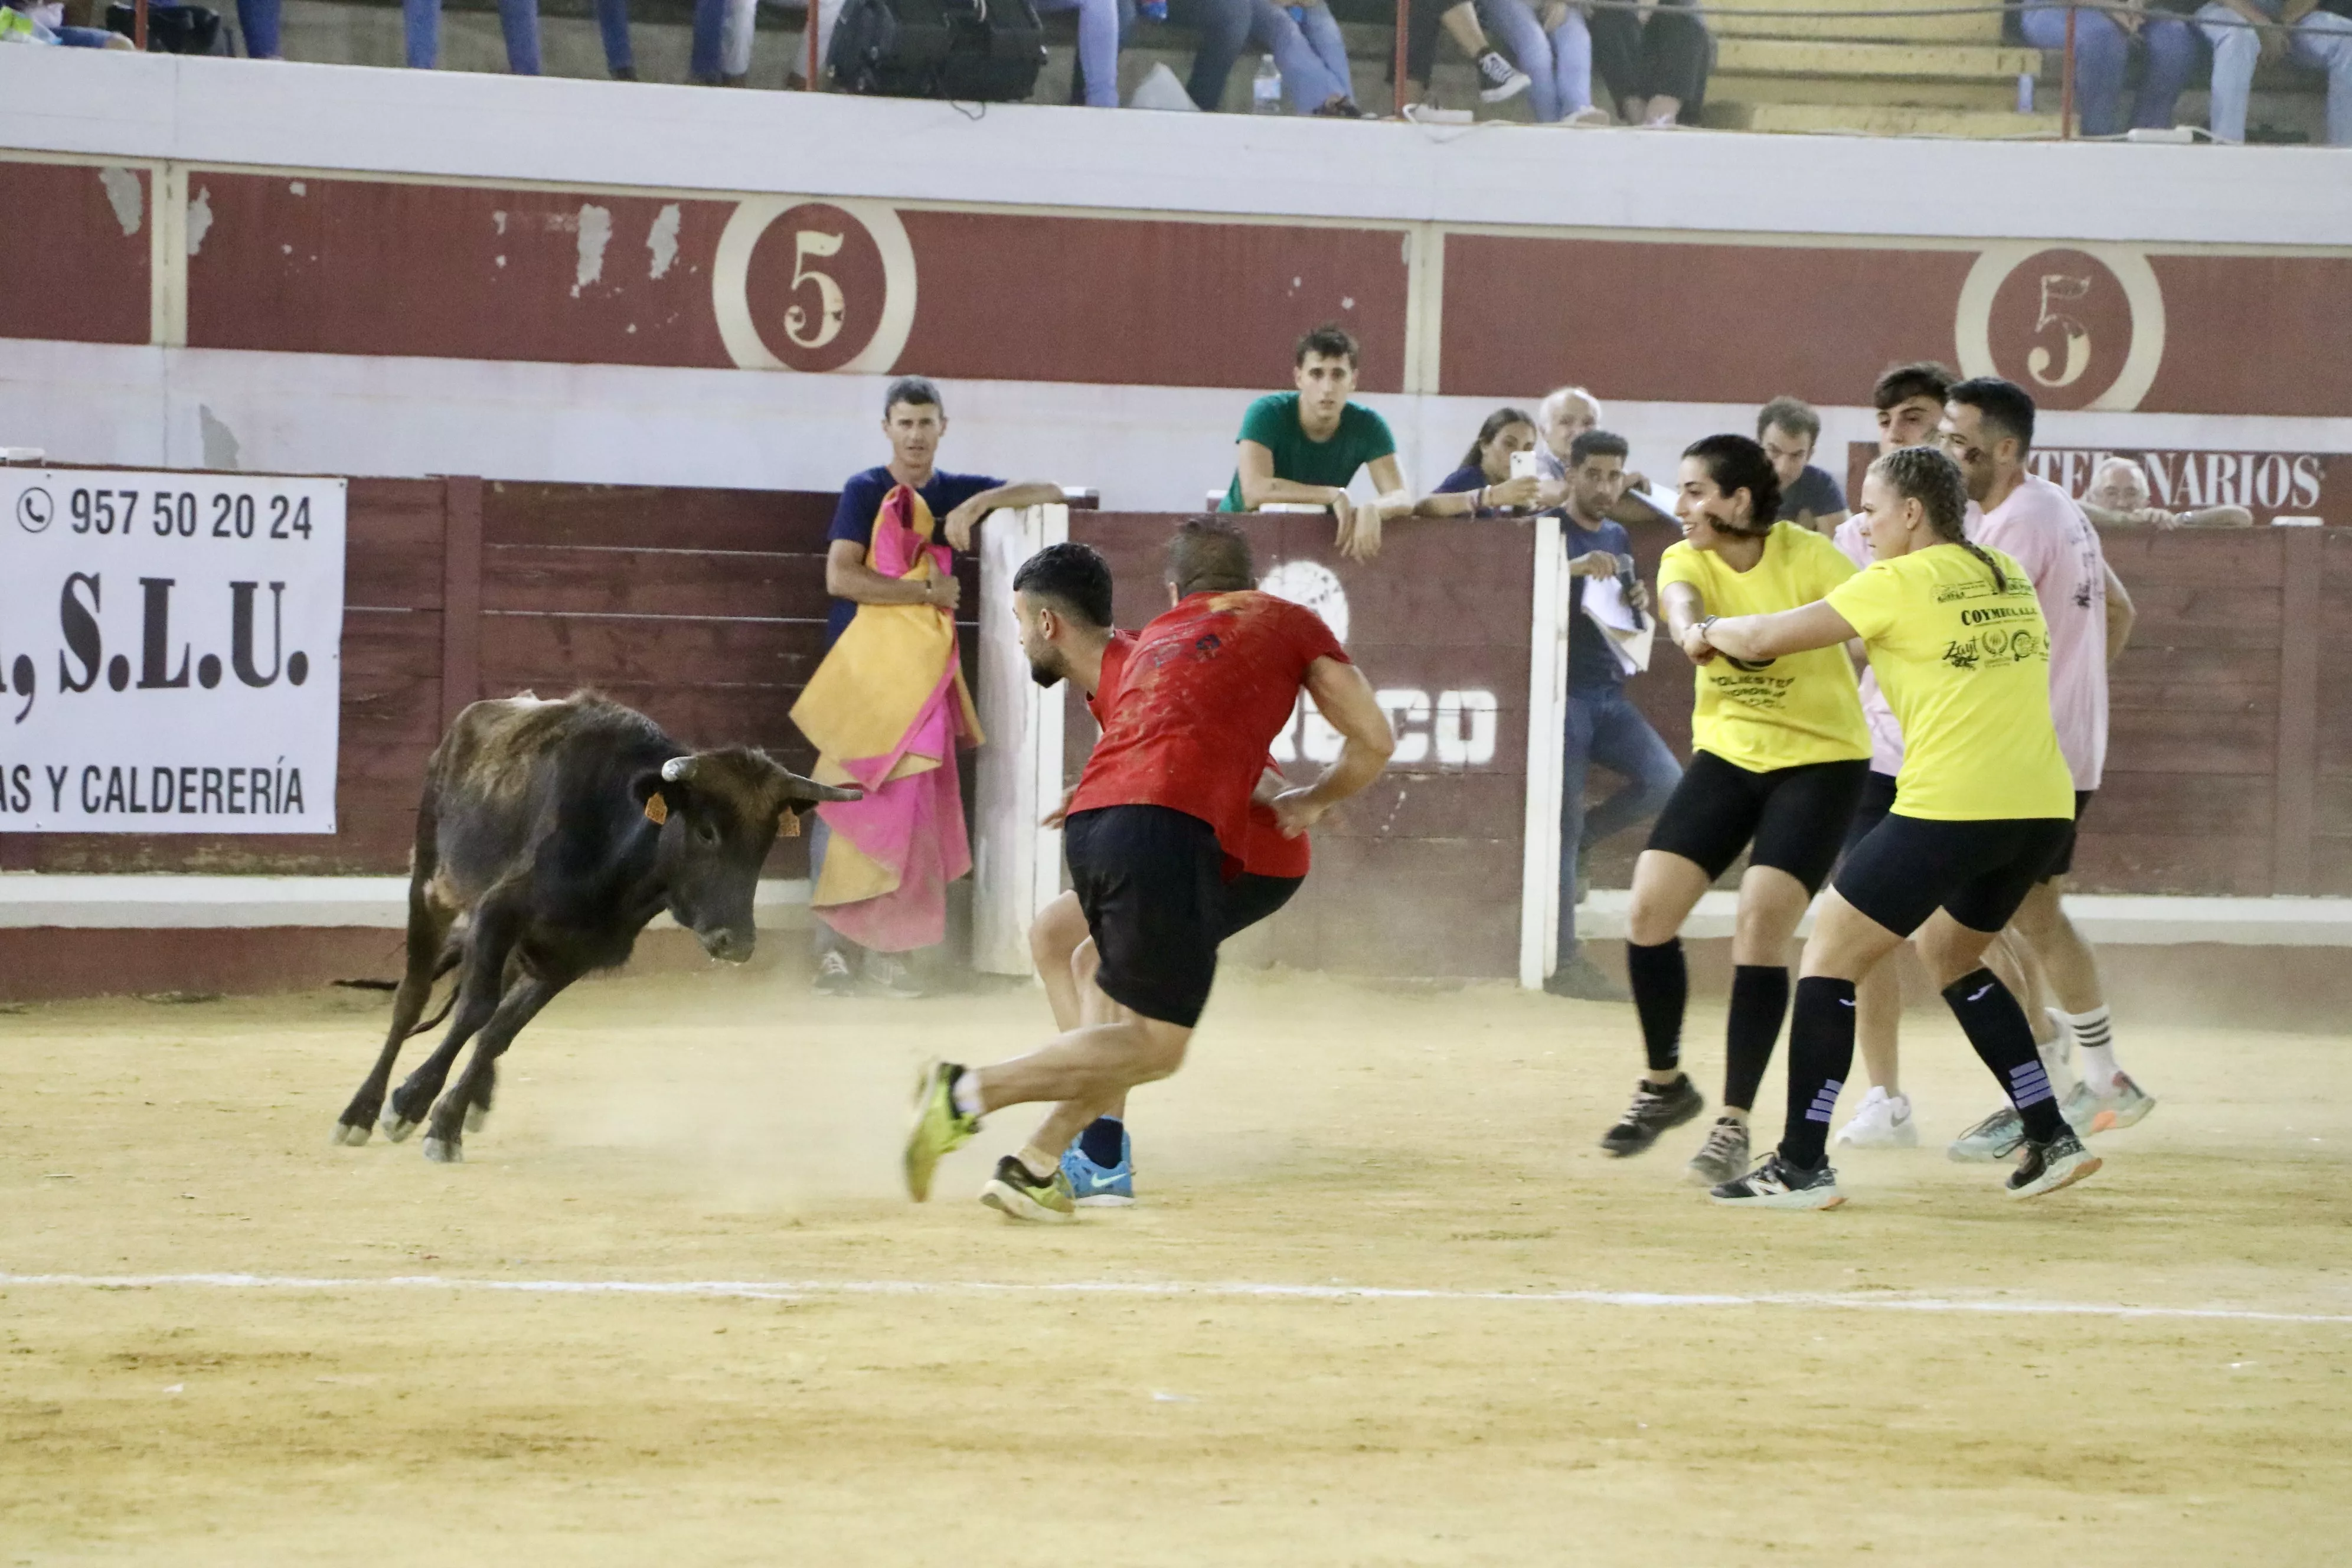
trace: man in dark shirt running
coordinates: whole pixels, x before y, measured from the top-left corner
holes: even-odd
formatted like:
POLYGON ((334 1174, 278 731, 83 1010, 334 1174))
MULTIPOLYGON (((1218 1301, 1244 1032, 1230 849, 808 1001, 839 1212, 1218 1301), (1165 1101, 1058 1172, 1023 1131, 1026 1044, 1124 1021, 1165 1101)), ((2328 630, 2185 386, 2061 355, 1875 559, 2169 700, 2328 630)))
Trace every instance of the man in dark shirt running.
POLYGON ((1100 959, 1095 984, 1128 1016, 1064 1032, 1032 1054, 977 1069, 940 1061, 925 1069, 903 1160, 909 1195, 926 1200, 938 1159, 970 1139, 985 1113, 1018 1103, 1054 1102, 1054 1109, 1023 1151, 1001 1160, 981 1199, 1013 1218, 1064 1222, 1076 1212, 1060 1158, 1075 1136, 1131 1089, 1176 1071, 1212 988, 1232 875, 1244 857, 1251 801, 1273 739, 1288 721, 1302 689, 1344 741, 1339 755, 1311 785, 1282 792, 1271 804, 1285 834, 1300 834, 1380 775, 1395 742, 1370 685, 1314 612, 1255 590, 1248 542, 1232 525, 1201 518, 1181 525, 1170 549, 1168 571, 1180 602, 1139 632, 1100 737, 1069 803, 1064 838, 1070 873, 1100 959))

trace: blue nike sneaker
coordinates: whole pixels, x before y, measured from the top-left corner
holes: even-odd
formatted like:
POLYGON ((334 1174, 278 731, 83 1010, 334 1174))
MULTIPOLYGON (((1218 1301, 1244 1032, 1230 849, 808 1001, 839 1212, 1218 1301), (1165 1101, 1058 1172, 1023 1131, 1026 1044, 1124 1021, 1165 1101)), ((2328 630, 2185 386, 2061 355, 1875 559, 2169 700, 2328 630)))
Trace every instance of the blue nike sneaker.
POLYGON ((1130 1141, 1122 1129, 1118 1163, 1108 1168, 1098 1164, 1085 1153, 1080 1141, 1074 1140, 1062 1157, 1061 1170, 1067 1178, 1076 1205, 1101 1207, 1129 1206, 1135 1203, 1130 1141))

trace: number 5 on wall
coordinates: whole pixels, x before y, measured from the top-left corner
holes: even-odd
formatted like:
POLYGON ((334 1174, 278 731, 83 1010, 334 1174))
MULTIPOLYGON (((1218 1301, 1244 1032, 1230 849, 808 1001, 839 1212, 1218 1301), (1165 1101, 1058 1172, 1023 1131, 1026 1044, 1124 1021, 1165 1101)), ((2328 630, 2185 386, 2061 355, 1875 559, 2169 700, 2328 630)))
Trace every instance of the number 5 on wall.
POLYGON ((909 239, 896 210, 882 202, 851 198, 825 200, 795 196, 759 196, 740 202, 720 236, 712 264, 712 304, 716 326, 729 356, 738 367, 749 370, 800 370, 818 367, 790 363, 776 353, 844 352, 856 342, 847 322, 853 304, 859 321, 874 320, 871 334, 843 362, 821 367, 853 374, 886 374, 894 367, 910 335, 917 305, 916 263, 909 239), (809 226, 783 226, 793 237, 793 302, 784 313, 782 339, 770 341, 751 311, 748 285, 752 257, 771 230, 797 212, 804 215, 809 226), (882 261, 882 300, 851 300, 834 275, 808 265, 840 254, 849 237, 840 227, 843 216, 865 229, 882 261), (805 289, 815 287, 813 317, 805 289))

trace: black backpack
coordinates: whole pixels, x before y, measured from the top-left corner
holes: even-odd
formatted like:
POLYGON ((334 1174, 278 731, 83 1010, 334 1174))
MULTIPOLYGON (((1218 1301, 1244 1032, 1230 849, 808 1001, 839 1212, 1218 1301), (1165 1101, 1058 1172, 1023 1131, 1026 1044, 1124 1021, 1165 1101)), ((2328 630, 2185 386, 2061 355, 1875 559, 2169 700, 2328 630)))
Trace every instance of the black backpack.
POLYGON ((1045 58, 1040 19, 1029 0, 847 0, 835 31, 826 67, 836 83, 854 93, 973 101, 1018 101, 1029 97, 1045 58))

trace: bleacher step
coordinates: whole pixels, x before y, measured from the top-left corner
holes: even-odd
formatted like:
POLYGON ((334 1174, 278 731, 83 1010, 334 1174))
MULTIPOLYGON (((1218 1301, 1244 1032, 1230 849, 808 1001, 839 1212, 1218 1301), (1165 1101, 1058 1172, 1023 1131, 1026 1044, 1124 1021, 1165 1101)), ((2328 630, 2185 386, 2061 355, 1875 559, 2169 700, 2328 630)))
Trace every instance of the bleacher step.
POLYGON ((1926 136, 1980 139, 2059 136, 2059 116, 2055 111, 2021 115, 2015 111, 1872 104, 1744 102, 1710 98, 1704 113, 1705 123, 1711 128, 1774 132, 1846 132, 1874 135, 1926 136))
POLYGON ((1716 71, 1718 76, 1772 76, 1809 79, 1877 79, 1907 80, 2012 81, 2021 74, 2037 74, 2042 66, 2041 50, 1979 45, 1842 42, 1721 37, 1716 71))

